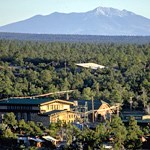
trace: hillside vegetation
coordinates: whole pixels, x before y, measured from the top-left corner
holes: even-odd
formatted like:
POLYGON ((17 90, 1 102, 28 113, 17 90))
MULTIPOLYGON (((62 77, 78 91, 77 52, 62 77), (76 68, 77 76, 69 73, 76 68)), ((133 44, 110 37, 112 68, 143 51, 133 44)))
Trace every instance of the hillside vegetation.
POLYGON ((112 102, 124 102, 128 105, 131 97, 132 97, 134 108, 141 108, 137 106, 145 106, 149 103, 150 91, 150 44, 145 44, 141 45, 135 44, 115 44, 77 43, 52 43, 44 42, 24 41, 4 40, 0 40, 0 98, 4 98, 16 96, 20 96, 35 95, 50 92, 63 90, 76 89, 76 90, 71 96, 76 99, 91 99, 91 95, 96 99, 108 99, 112 102), (106 66, 106 69, 99 69, 95 70, 82 68, 79 70, 75 63, 91 62, 106 66))

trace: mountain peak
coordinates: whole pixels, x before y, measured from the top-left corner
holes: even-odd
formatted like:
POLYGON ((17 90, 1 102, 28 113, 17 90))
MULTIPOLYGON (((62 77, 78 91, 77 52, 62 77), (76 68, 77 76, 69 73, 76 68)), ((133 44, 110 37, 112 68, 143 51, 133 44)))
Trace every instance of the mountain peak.
POLYGON ((55 12, 51 14, 42 16, 35 16, 31 18, 18 22, 7 25, 0 27, 0 32, 5 32, 26 33, 57 34, 72 34, 93 35, 150 35, 150 19, 149 19, 126 10, 119 10, 114 8, 108 7, 99 7, 95 9, 87 12, 77 13, 68 13, 70 14, 55 12))
POLYGON ((121 10, 109 7, 98 7, 92 11, 97 15, 112 16, 120 16, 121 17, 126 16, 130 14, 134 14, 133 13, 128 11, 124 9, 125 10, 121 10))

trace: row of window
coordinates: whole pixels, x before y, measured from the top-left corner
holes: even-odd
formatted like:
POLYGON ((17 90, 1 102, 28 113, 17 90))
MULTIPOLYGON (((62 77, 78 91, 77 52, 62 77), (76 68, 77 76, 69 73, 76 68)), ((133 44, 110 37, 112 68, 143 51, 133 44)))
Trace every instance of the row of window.
POLYGON ((63 109, 63 105, 47 105, 47 109, 50 110, 59 110, 63 109))
POLYGON ((7 109, 10 110, 32 110, 32 106, 7 106, 7 109))
POLYGON ((69 114, 68 117, 71 118, 76 118, 76 115, 72 114, 69 114))
MULTIPOLYGON (((135 116, 133 117, 137 120, 142 120, 142 117, 140 116, 135 116)), ((131 117, 129 116, 124 117, 127 119, 128 119, 131 117)))
POLYGON ((19 120, 24 119, 26 121, 31 121, 31 113, 15 113, 16 119, 19 120))

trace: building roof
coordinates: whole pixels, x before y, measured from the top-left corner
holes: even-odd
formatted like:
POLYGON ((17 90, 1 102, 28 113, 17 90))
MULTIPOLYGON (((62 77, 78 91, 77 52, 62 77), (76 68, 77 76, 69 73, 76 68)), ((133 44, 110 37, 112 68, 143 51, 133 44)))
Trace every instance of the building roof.
POLYGON ((58 114, 63 112, 68 113, 74 113, 74 111, 72 111, 64 109, 65 110, 53 110, 48 112, 42 113, 39 115, 46 116, 50 116, 54 114, 58 114))
POLYGON ((12 98, 9 98, 11 99, 6 99, 0 100, 0 105, 5 105, 3 104, 8 105, 9 104, 14 105, 18 104, 23 105, 38 105, 42 103, 48 102, 53 100, 54 99, 46 98, 41 98, 31 99, 33 98, 29 99, 30 98, 27 99, 23 98, 25 99, 21 99, 17 98, 19 99, 15 98, 16 99, 12 98))
POLYGON ((42 136, 42 138, 47 140, 50 141, 60 141, 50 136, 42 136))
POLYGON ((55 99, 47 102, 45 102, 40 105, 44 105, 48 103, 55 103, 53 102, 60 103, 64 103, 70 105, 74 105, 74 103, 70 101, 66 100, 55 99))
POLYGON ((45 116, 50 116, 51 115, 60 113, 64 112, 69 113, 74 113, 74 111, 72 111, 64 109, 65 110, 54 110, 47 112, 39 114, 45 116))
POLYGON ((53 111, 46 112, 40 115, 49 116, 51 115, 54 114, 65 111, 67 110, 51 110, 53 111))
MULTIPOLYGON (((92 100, 76 100, 78 104, 78 106, 85 106, 86 102, 87 103, 88 111, 91 110, 92 110, 92 100)), ((94 105, 94 110, 99 109, 99 107, 103 104, 107 104, 111 103, 107 100, 108 101, 99 100, 95 100, 93 101, 94 105)), ((75 101, 74 100, 74 102, 75 102, 75 101)))
POLYGON ((77 63, 76 65, 80 67, 89 68, 94 69, 96 69, 101 68, 99 69, 105 68, 105 66, 93 63, 77 63))
POLYGON ((123 116, 144 116, 145 114, 145 112, 144 111, 140 111, 130 110, 126 111, 122 110, 121 113, 123 116))
POLYGON ((28 98, 8 98, 10 99, 6 99, 0 100, 0 105, 10 105, 8 104, 13 105, 43 105, 48 103, 52 103, 56 102, 61 103, 65 103, 71 105, 75 104, 74 103, 66 100, 57 99, 45 98, 30 98, 32 99, 28 98))

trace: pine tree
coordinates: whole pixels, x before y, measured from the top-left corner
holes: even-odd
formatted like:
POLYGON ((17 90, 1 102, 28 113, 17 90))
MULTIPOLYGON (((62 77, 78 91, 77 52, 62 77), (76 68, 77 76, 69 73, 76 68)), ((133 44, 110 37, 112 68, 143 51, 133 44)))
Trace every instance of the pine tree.
POLYGON ((141 147, 142 143, 140 139, 141 136, 142 138, 143 133, 140 129, 138 125, 137 126, 137 122, 134 117, 130 117, 129 122, 129 126, 127 128, 127 133, 126 144, 125 144, 127 149, 137 149, 141 147))
POLYGON ((118 150, 120 150, 124 145, 124 140, 125 142, 127 132, 125 127, 120 117, 116 116, 114 116, 111 123, 110 124, 111 129, 110 130, 110 135, 112 136, 115 149, 118 150))

